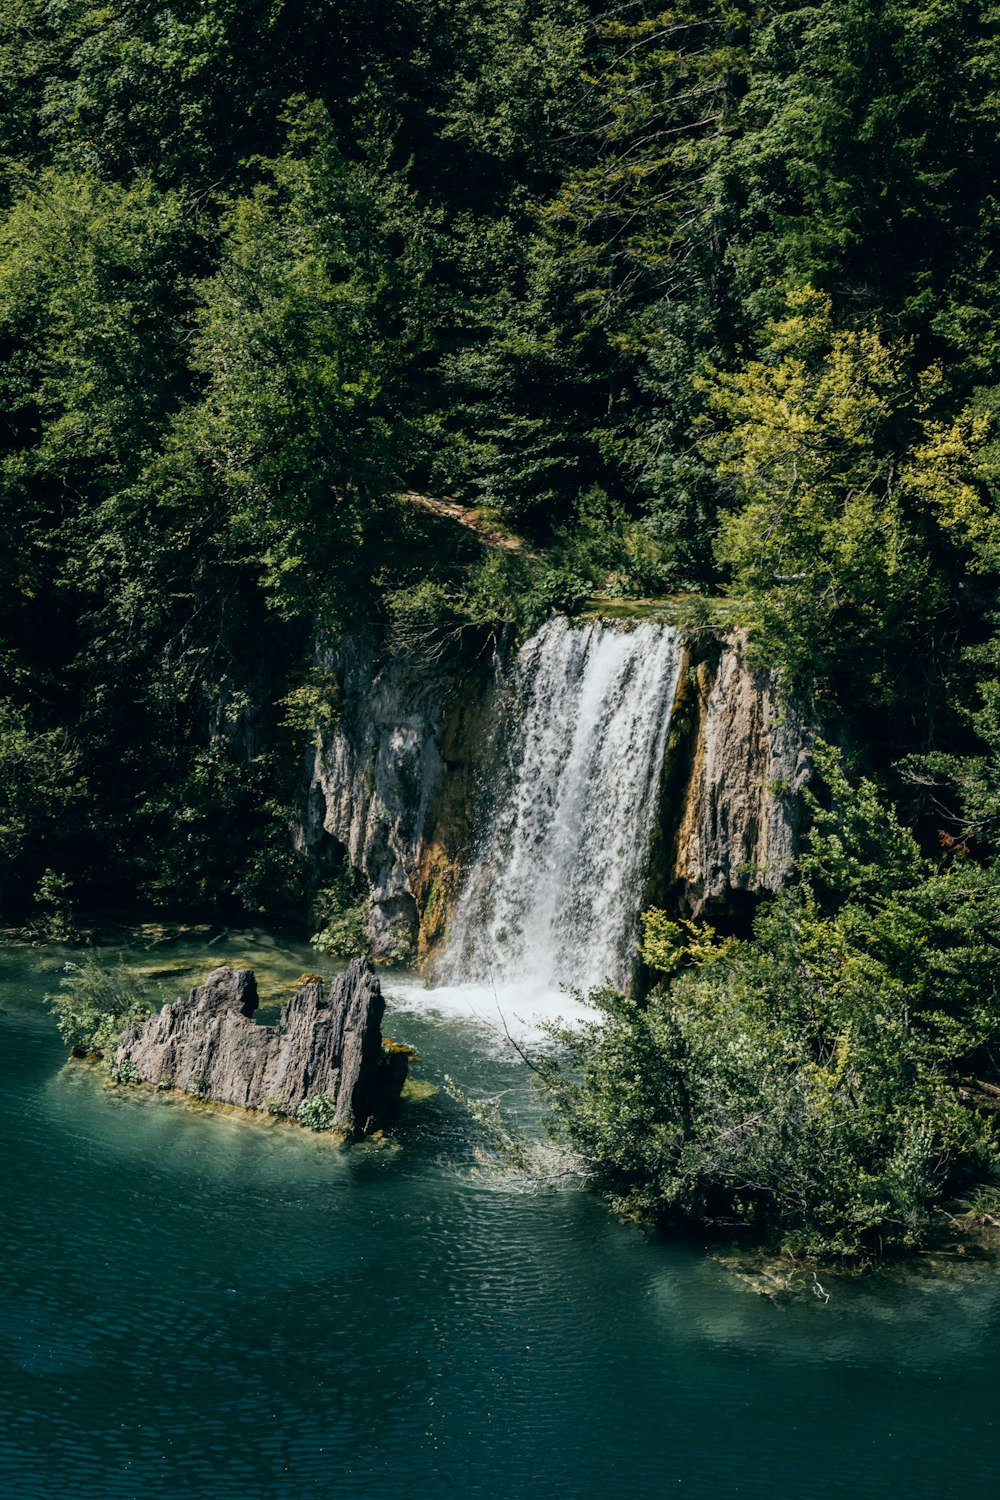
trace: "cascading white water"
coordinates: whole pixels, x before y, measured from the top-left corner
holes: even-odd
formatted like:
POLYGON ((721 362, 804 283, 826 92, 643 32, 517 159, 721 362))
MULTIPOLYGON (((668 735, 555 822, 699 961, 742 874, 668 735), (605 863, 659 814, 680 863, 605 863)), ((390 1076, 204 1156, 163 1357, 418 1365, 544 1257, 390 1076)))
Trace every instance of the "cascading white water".
POLYGON ((487 832, 472 860, 450 924, 449 940, 437 978, 448 984, 488 981, 588 988, 608 980, 619 985, 628 981, 634 957, 636 922, 654 817, 657 789, 681 658, 680 637, 669 627, 645 621, 629 629, 600 621, 580 627, 554 617, 523 647, 516 661, 500 727, 502 748, 487 832))

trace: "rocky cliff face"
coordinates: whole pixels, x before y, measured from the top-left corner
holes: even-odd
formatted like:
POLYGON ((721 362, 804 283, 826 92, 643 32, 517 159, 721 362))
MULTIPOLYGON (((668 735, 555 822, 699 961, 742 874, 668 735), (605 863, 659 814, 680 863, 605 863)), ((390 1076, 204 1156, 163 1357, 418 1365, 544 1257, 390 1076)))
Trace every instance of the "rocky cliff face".
MULTIPOLYGON (((299 837, 320 861, 345 859, 364 876, 372 893, 368 932, 375 958, 414 953, 427 958, 442 936, 465 858, 481 830, 472 827, 481 798, 476 794, 496 731, 491 716, 505 665, 502 651, 456 651, 433 662, 400 655, 381 660, 366 642, 345 640, 322 663, 340 682, 344 709, 340 723, 320 739, 309 767, 308 810, 299 837)), ((662 705, 672 727, 660 798, 648 898, 686 914, 743 919, 759 897, 778 889, 788 872, 801 820, 801 788, 808 775, 808 735, 803 725, 779 705, 772 680, 749 666, 743 640, 728 637, 707 653, 687 652, 675 703, 662 705)))
POLYGON ((367 936, 376 960, 411 954, 425 944, 443 915, 463 853, 471 838, 468 818, 478 754, 486 734, 501 658, 494 643, 471 638, 434 660, 401 653, 380 659, 370 641, 349 638, 325 652, 320 662, 340 683, 343 711, 340 722, 319 739, 310 763, 306 813, 299 835, 302 846, 331 868, 344 858, 363 876, 371 892, 367 936))
POLYGON ((253 971, 219 967, 184 1000, 169 1004, 126 1037, 115 1056, 116 1069, 125 1068, 140 1080, 251 1110, 263 1109, 272 1100, 290 1113, 305 1099, 324 1094, 334 1101, 334 1126, 354 1134, 367 1133, 391 1116, 406 1077, 407 1052, 383 1048, 380 1026, 385 1004, 374 972, 366 960, 358 960, 328 985, 317 979, 308 983, 284 1005, 276 1026, 258 1026, 252 1019, 259 1003, 253 971))
POLYGON ((792 710, 779 703, 772 677, 747 665, 745 641, 733 637, 725 642, 716 662, 688 663, 674 712, 686 735, 686 781, 676 790, 674 816, 667 808, 667 826, 674 823, 669 860, 669 880, 673 903, 689 916, 740 915, 760 897, 777 891, 788 877, 802 818, 801 790, 808 779, 810 732, 792 710))

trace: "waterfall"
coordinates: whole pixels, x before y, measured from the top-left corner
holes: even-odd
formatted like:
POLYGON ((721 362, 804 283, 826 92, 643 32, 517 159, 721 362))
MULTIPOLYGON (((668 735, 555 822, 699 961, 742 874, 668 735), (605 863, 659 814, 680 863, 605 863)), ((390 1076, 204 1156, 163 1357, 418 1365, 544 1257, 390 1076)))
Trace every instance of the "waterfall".
POLYGON ((680 638, 671 628, 646 621, 628 629, 604 621, 578 626, 554 617, 520 650, 503 700, 497 730, 497 765, 490 779, 485 835, 475 850, 454 910, 439 976, 446 983, 494 981, 588 988, 609 980, 618 985, 628 983, 634 961, 637 920, 655 815, 659 779, 681 657, 680 638))

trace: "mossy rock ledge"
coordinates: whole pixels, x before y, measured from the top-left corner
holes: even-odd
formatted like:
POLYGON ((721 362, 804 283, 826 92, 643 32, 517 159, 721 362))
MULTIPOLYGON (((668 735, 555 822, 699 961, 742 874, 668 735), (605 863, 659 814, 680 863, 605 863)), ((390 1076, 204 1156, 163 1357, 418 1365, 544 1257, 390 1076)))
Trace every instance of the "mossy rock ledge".
POLYGON ((409 1064, 406 1049, 384 1049, 380 1026, 386 1005, 375 973, 368 961, 360 958, 329 983, 313 976, 283 1005, 276 1026, 257 1025, 252 1019, 259 1003, 255 976, 250 969, 218 967, 183 1000, 174 1001, 124 1037, 115 1056, 115 1072, 136 1081, 181 1090, 197 1097, 244 1108, 294 1115, 299 1106, 320 1096, 333 1102, 331 1127, 351 1136, 361 1136, 388 1124, 396 1111, 409 1064))

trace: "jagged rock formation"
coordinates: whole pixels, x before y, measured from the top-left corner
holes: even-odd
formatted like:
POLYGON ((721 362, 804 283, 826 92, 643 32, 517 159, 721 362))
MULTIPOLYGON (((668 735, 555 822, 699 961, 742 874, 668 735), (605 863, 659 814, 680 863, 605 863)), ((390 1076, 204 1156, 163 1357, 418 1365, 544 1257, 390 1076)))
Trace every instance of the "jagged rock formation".
POLYGON ((219 967, 184 1000, 170 1004, 126 1036, 116 1053, 115 1066, 141 1080, 253 1111, 274 1103, 291 1112, 305 1100, 323 1094, 335 1102, 333 1126, 355 1134, 368 1133, 392 1115, 407 1074, 407 1050, 383 1047, 380 1027, 385 1005, 377 978, 367 960, 358 960, 328 984, 312 978, 282 1008, 277 1026, 259 1026, 252 1020, 259 1003, 253 971, 219 967))
MULTIPOLYGON (((679 798, 672 847, 671 885, 675 903, 690 916, 739 913, 741 907, 779 889, 787 878, 794 855, 802 818, 801 790, 810 775, 809 730, 790 708, 779 703, 772 677, 747 665, 745 640, 733 637, 726 641, 714 669, 708 661, 691 667, 683 691, 688 695, 688 775, 679 798)), ((674 707, 678 720, 684 717, 685 705, 674 707)))

